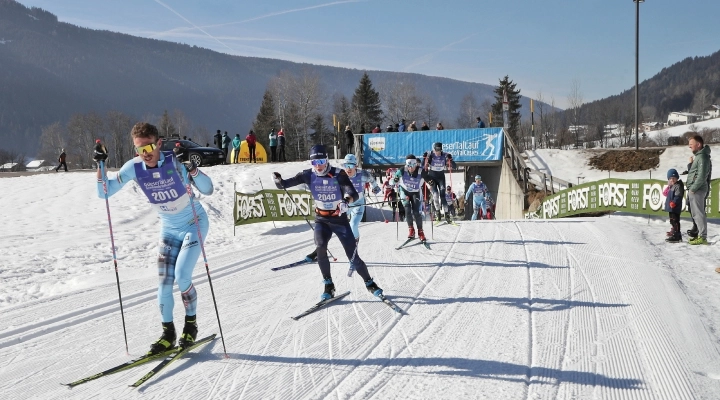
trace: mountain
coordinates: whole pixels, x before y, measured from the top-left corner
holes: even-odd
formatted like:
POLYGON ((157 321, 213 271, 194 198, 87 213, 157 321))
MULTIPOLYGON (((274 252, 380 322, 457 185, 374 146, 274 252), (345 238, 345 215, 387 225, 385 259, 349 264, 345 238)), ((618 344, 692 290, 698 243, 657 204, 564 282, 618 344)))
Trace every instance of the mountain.
MULTIPOLYGON (((329 99, 336 93, 351 97, 363 73, 359 70, 296 63, 272 59, 232 56, 197 47, 112 32, 87 29, 58 21, 57 16, 38 8, 28 8, 12 0, 0 0, 0 95, 0 146, 32 154, 37 150, 41 128, 59 120, 64 125, 72 114, 116 110, 136 117, 159 116, 166 110, 180 110, 195 124, 211 130, 220 129, 243 134, 248 130, 259 109, 267 83, 282 71, 298 74, 308 67, 318 74, 329 99)), ((376 88, 401 80, 412 82, 419 91, 433 98, 442 121, 454 122, 458 115, 462 98, 471 92, 479 104, 486 100, 493 101, 493 86, 414 74, 379 71, 367 71, 376 88)), ((529 109, 528 99, 523 97, 523 109, 529 109)))

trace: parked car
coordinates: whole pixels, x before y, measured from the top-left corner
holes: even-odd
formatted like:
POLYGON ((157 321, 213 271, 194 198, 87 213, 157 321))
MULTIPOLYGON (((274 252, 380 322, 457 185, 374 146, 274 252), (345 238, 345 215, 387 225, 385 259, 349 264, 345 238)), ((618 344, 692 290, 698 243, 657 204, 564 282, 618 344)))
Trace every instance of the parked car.
POLYGON ((224 163, 226 157, 223 151, 219 149, 210 147, 205 147, 191 141, 175 138, 164 138, 161 150, 164 151, 172 151, 178 142, 188 149, 189 159, 194 162, 198 166, 209 166, 224 163))

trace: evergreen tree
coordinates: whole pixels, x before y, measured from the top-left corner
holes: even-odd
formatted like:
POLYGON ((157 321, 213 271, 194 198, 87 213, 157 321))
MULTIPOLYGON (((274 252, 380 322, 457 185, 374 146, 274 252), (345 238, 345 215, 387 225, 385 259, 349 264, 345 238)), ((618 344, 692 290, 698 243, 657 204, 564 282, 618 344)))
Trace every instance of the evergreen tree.
POLYGON ((383 117, 383 113, 379 93, 373 88, 372 83, 367 73, 364 73, 352 98, 352 109, 357 113, 358 125, 353 128, 358 129, 363 123, 367 131, 371 130, 374 126, 382 123, 383 117))
POLYGON ((159 122, 157 127, 160 135, 166 137, 171 137, 177 134, 177 130, 169 116, 168 112, 169 111, 165 110, 159 122))
POLYGON ((507 95, 509 107, 509 128, 507 133, 517 145, 518 141, 520 128, 520 114, 519 109, 521 108, 520 101, 520 89, 516 90, 516 84, 512 81, 506 75, 503 79, 499 81, 499 86, 494 89, 496 102, 491 106, 493 118, 491 126, 496 127, 503 127, 503 91, 507 90, 507 95))
MULTIPOLYGON (((266 89, 259 112, 256 117, 252 128, 261 144, 264 146, 268 146, 269 140, 269 134, 272 130, 276 133, 279 131, 278 120, 275 114, 275 106, 273 97, 269 89, 266 89)), ((244 138, 241 133, 241 138, 244 138)))

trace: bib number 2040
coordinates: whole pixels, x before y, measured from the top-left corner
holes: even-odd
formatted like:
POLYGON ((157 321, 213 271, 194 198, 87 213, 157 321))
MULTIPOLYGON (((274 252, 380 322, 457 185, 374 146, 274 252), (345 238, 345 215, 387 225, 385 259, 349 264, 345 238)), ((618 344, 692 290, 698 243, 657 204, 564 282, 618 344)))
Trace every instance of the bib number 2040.
POLYGON ((152 193, 152 196, 155 201, 163 201, 171 199, 175 199, 179 197, 178 192, 174 189, 169 189, 171 190, 167 190, 155 192, 152 193))
POLYGON ((318 194, 318 200, 325 202, 329 201, 333 201, 336 200, 336 194, 332 193, 334 194, 318 194))

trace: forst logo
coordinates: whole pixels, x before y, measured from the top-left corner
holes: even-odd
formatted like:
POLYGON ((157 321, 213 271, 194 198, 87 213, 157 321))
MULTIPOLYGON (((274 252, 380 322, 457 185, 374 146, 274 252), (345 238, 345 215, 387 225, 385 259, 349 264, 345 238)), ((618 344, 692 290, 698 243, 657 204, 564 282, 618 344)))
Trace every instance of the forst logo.
POLYGON ((642 208, 645 209, 648 204, 652 210, 657 211, 664 206, 664 199, 662 193, 662 186, 658 183, 653 184, 644 184, 643 189, 642 208))
POLYGON ((290 196, 284 193, 279 193, 277 196, 280 213, 281 216, 309 215, 310 213, 312 197, 310 194, 293 194, 290 196))
POLYGON ((263 198, 262 194, 252 196, 244 195, 238 197, 237 202, 237 212, 236 219, 246 220, 250 218, 257 218, 265 216, 265 211, 262 200, 263 198))
POLYGON ((603 207, 612 206, 627 207, 627 192, 630 186, 629 184, 607 182, 602 184, 598 185, 598 206, 603 207))
POLYGON ((588 208, 589 204, 589 195, 590 187, 585 188, 572 190, 567 193, 568 202, 569 206, 569 210, 573 211, 580 210, 588 208))
POLYGON ((543 218, 553 218, 558 215, 559 211, 559 202, 560 196, 555 196, 554 198, 547 200, 543 202, 543 218))

